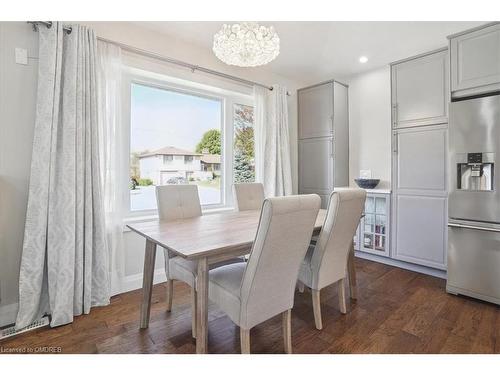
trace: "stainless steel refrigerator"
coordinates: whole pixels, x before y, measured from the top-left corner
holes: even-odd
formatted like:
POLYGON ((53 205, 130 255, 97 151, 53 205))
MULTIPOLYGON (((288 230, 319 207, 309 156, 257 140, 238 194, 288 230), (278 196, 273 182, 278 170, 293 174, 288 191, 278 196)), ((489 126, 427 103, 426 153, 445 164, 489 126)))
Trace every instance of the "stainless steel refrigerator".
POLYGON ((449 293, 465 295, 494 303, 500 304, 500 146, 500 95, 495 95, 452 102, 450 106, 449 147, 449 210, 448 233, 448 264, 447 289, 449 293))

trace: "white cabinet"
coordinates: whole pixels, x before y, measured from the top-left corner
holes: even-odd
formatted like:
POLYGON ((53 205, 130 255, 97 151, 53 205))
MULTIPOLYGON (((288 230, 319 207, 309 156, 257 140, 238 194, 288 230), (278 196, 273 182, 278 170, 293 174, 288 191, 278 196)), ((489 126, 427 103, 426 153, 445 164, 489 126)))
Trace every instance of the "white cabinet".
POLYGON ((347 186, 349 182, 348 149, 349 139, 348 116, 348 87, 335 81, 329 82, 298 90, 298 116, 299 120, 298 129, 299 138, 298 143, 299 179, 298 177, 299 190, 300 194, 315 193, 322 197, 322 207, 326 208, 329 195, 333 190, 335 186, 347 186))
POLYGON ((451 80, 451 89, 453 97, 457 97, 481 94, 500 90, 500 22, 489 26, 463 33, 450 37, 451 80))
POLYGON ((391 64, 391 84, 392 118, 393 128, 400 128, 447 123, 448 119, 448 53, 446 48, 438 51, 391 64))
POLYGON ((299 90, 298 95, 299 127, 299 139, 304 139, 316 137, 326 137, 333 136, 334 95, 333 86, 333 82, 329 82, 323 84, 299 90))
POLYGON ((392 257, 396 259, 440 269, 446 269, 447 206, 447 125, 434 126, 397 130, 394 135, 393 170, 393 226, 392 257))
POLYGON ((354 246, 355 250, 366 252, 382 256, 390 256, 390 250, 390 194, 386 194, 368 193, 366 199, 364 211, 364 216, 361 220, 354 238, 354 246))

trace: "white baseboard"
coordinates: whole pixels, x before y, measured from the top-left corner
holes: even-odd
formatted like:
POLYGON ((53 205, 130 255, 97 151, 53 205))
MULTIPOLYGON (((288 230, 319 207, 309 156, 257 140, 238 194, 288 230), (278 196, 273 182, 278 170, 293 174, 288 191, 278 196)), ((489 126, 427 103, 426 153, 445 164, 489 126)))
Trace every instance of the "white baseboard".
MULTIPOLYGON (((142 288, 143 273, 137 273, 139 274, 130 275, 123 278, 121 289, 118 294, 124 293, 130 291, 142 288)), ((156 284, 161 283, 166 281, 166 277, 165 272, 163 266, 162 268, 156 269, 154 273, 154 278, 153 283, 156 284)))
POLYGON ((373 254, 366 253, 358 251, 355 251, 355 256, 364 259, 381 263, 401 268, 420 273, 444 279, 446 279, 447 275, 446 271, 432 268, 402 261, 380 256, 373 254))
POLYGON ((4 327, 15 323, 16 318, 18 310, 18 303, 14 303, 8 305, 0 306, 0 327, 4 327))

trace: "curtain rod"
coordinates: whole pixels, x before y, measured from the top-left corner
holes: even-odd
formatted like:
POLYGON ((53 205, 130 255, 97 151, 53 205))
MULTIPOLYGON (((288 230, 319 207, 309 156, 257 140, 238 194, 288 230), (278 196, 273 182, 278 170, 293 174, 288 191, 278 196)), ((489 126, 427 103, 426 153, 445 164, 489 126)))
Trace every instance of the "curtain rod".
MULTIPOLYGON (((272 91, 274 87, 231 75, 200 66, 188 63, 183 61, 168 57, 142 49, 101 37, 97 37, 98 40, 118 46, 123 49, 126 50, 169 63, 181 66, 189 69, 193 72, 198 71, 238 82, 248 86, 254 86, 254 85, 266 88, 272 91)), ((29 21, 27 22, 33 25, 33 30, 38 32, 38 26, 41 25, 51 28, 53 23, 50 21, 29 21)), ((69 26, 63 26, 63 30, 71 34, 72 28, 69 26)), ((291 95, 288 91, 286 95, 290 96, 291 95)))

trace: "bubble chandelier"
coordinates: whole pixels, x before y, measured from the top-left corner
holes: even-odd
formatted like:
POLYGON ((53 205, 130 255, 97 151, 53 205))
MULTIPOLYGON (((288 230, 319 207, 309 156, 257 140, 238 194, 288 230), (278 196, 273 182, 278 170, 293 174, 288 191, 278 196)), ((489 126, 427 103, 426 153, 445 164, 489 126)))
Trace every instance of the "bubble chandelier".
POLYGON ((243 67, 254 67, 264 65, 272 61, 279 55, 280 49, 280 39, 272 26, 268 27, 262 26, 255 22, 244 22, 240 24, 223 25, 221 30, 214 35, 213 47, 213 51, 217 58, 229 65, 233 65, 243 67))

